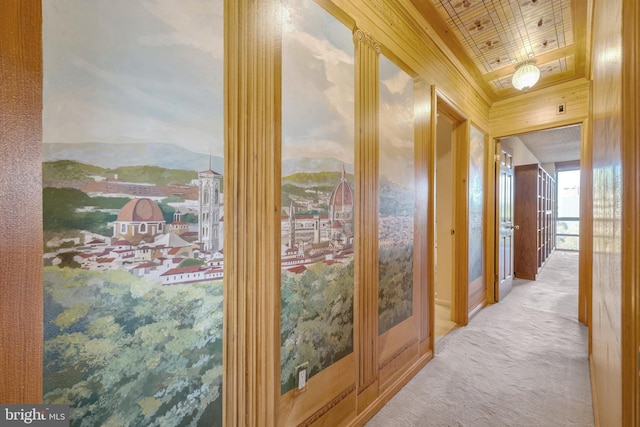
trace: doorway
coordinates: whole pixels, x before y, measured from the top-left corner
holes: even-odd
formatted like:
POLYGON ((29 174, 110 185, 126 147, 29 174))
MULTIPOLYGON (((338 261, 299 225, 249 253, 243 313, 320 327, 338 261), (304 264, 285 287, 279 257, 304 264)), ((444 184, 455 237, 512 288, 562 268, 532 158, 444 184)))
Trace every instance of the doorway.
MULTIPOLYGON (((553 184, 557 183, 558 173, 563 170, 577 170, 590 171, 590 165, 587 161, 581 165, 580 161, 584 147, 583 138, 582 123, 558 128, 548 129, 512 136, 500 138, 496 145, 496 158, 502 161, 505 148, 512 156, 514 174, 521 170, 530 166, 537 166, 544 171, 542 175, 548 174, 553 184)), ((540 242, 548 240, 534 236, 531 240, 536 242, 530 254, 517 254, 518 249, 514 248, 516 257, 527 257, 535 259, 538 271, 544 263, 546 251, 547 256, 554 250, 558 249, 556 231, 560 223, 556 215, 558 207, 558 193, 553 189, 551 208, 541 208, 540 195, 533 209, 539 210, 532 216, 538 222, 535 226, 538 233, 546 228, 551 230, 552 249, 541 250, 540 242)), ((496 277, 495 302, 505 297, 507 289, 502 287, 503 272, 514 271, 513 265, 505 265, 509 257, 501 257, 500 244, 505 227, 501 226, 501 205, 506 202, 501 200, 503 191, 500 171, 501 165, 496 163, 496 277)), ((577 246, 577 241, 591 240, 591 233, 578 233, 577 228, 584 230, 582 222, 575 221, 572 214, 570 218, 562 218, 566 224, 574 226, 571 230, 564 233, 570 236, 577 246)), ((510 226, 514 235, 525 232, 521 227, 522 217, 518 219, 517 214, 510 226)), ((529 191, 527 186, 516 178, 513 183, 516 195, 529 191)), ((590 203, 590 200, 579 195, 573 211, 579 206, 581 210, 590 203)), ((586 285, 581 278, 579 298, 581 306, 585 306, 585 296, 584 289, 586 285)), ((580 253, 580 271, 582 276, 588 262, 580 253)), ((517 196, 513 202, 516 206, 519 200, 517 196)), ((538 177, 537 185, 538 191, 541 185, 538 177)), ((579 318, 584 318, 581 307, 579 318)), ((590 173, 583 174, 586 178, 590 173)), ((522 279, 517 279, 518 284, 522 279)))
POLYGON ((453 131, 454 123, 445 113, 439 113, 437 117, 436 135, 435 178, 435 282, 434 290, 435 312, 434 326, 436 343, 456 326, 452 312, 454 288, 454 236, 452 232, 454 228, 454 175, 455 161, 454 156, 453 131))
MULTIPOLYGON (((469 188, 471 124, 442 94, 438 94, 436 104, 436 123, 434 137, 434 215, 434 297, 435 307, 434 333, 436 341, 457 326, 463 326, 468 323, 470 290, 469 275, 471 268, 469 264, 469 239, 470 231, 469 218, 470 192, 469 188)), ((480 279, 482 283, 482 272, 480 272, 480 279)))

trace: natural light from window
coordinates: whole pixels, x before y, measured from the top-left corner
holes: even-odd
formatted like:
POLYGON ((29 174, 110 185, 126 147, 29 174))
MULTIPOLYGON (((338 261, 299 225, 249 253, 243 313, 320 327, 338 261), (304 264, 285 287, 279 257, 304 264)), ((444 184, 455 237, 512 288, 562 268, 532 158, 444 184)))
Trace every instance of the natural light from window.
POLYGON ((579 250, 579 223, 580 201, 580 170, 566 170, 557 172, 557 189, 558 193, 557 198, 558 207, 556 229, 556 248, 560 250, 579 250))

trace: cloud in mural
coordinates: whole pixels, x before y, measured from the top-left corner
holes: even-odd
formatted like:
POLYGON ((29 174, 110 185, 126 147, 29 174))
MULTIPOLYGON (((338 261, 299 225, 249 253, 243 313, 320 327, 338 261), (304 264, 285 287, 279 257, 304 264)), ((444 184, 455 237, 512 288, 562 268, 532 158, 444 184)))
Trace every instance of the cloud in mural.
POLYGON ((403 186, 412 184, 414 177, 413 166, 414 134, 414 89, 412 77, 384 56, 380 56, 380 131, 380 172, 395 183, 403 186))
POLYGON ((354 72, 353 45, 351 31, 313 2, 298 1, 284 5, 283 66, 283 158, 324 156, 333 157, 348 163, 353 163, 354 72))
MULTIPOLYGON (((223 155, 223 29, 210 24, 219 20, 223 11, 213 3, 203 0, 184 0, 177 9, 174 0, 115 1, 108 4, 100 0, 57 0, 43 2, 44 32, 50 36, 43 40, 44 92, 43 130, 45 142, 74 143, 92 142, 115 143, 171 143, 196 152, 223 155)), ((354 48, 351 30, 312 1, 284 1, 285 33, 283 37, 283 158, 330 156, 352 165, 354 153, 354 48), (299 19, 311 15, 313 19, 299 19)), ((385 115, 396 118, 395 131, 381 126, 381 137, 390 138, 392 146, 409 149, 412 127, 407 128, 407 135, 398 133, 401 117, 410 125, 413 117, 398 111, 399 106, 385 96, 405 93, 413 80, 405 73, 386 73, 381 66, 381 107, 385 115)), ((382 158, 389 158, 388 166, 393 162, 393 153, 381 153, 382 158)))
POLYGON ((166 0, 131 2, 122 0, 106 3, 99 0, 60 0, 43 2, 44 33, 51 35, 43 39, 44 93, 43 130, 45 142, 74 143, 93 142, 116 143, 137 143, 158 142, 174 144, 196 152, 219 155, 223 154, 222 28, 215 28, 211 23, 223 12, 214 3, 200 0, 183 1, 180 8, 175 8, 175 2, 166 0))
POLYGON ((177 45, 192 46, 210 54, 219 61, 223 61, 223 40, 224 36, 221 28, 216 28, 210 23, 215 22, 223 22, 223 11, 216 8, 214 2, 207 2, 200 0, 181 0, 177 9, 175 0, 154 0, 141 2, 145 8, 154 16, 171 27, 174 31, 169 33, 163 32, 152 34, 145 34, 139 38, 140 43, 155 46, 166 46, 177 45))

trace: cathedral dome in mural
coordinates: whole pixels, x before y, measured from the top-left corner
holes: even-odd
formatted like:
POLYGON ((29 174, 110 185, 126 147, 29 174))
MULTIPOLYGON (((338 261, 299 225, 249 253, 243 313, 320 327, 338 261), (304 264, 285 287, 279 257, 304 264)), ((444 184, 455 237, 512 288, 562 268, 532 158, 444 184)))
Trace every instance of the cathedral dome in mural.
POLYGON ((156 202, 146 198, 142 198, 140 199, 134 199, 129 202, 120 210, 117 221, 138 222, 155 222, 164 221, 162 212, 156 202))
POLYGON ((354 198, 352 189, 344 177, 344 173, 341 181, 337 184, 332 193, 330 198, 329 205, 334 206, 352 206, 354 198))

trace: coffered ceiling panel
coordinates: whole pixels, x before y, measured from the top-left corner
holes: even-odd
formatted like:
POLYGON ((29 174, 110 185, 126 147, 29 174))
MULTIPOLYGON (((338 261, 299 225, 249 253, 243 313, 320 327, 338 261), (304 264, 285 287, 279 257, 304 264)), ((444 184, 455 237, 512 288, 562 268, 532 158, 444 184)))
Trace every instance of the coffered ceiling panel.
POLYGON ((538 87, 585 75, 586 29, 586 1, 582 0, 411 0, 418 10, 429 21, 455 54, 466 56, 489 86, 494 90, 498 98, 518 93, 511 84, 511 77, 515 71, 515 66, 526 60, 534 60, 541 72, 541 79, 538 87))

